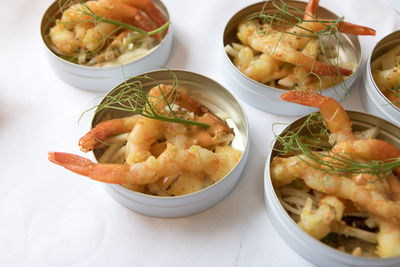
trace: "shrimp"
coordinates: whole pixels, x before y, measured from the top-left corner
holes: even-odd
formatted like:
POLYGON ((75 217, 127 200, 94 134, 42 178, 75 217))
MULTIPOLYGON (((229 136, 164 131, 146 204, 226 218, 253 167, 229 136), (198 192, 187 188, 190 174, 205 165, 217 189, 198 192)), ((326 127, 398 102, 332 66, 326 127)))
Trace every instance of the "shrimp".
POLYGON ((281 99, 286 101, 308 106, 315 107, 319 108, 323 120, 325 124, 330 131, 336 139, 338 143, 348 140, 355 140, 354 134, 352 130, 351 123, 350 119, 345 111, 341 105, 337 101, 330 97, 323 96, 314 92, 310 91, 295 91, 293 90, 288 92, 281 95, 281 99))
POLYGON ((398 87, 400 84, 400 65, 398 65, 394 67, 387 70, 376 70, 372 73, 374 80, 378 87, 382 92, 389 100, 390 101, 397 106, 400 107, 400 97, 398 93, 395 93, 395 89, 394 88, 398 87))
POLYGON ((86 152, 93 150, 97 146, 106 138, 110 136, 119 134, 123 133, 127 133, 131 131, 136 123, 142 118, 138 115, 134 115, 132 116, 103 121, 96 125, 96 127, 91 130, 80 139, 78 144, 81 148, 81 151, 86 152))
POLYGON ((299 24, 302 26, 297 28, 315 32, 321 31, 333 26, 340 32, 348 34, 357 35, 376 35, 376 31, 374 29, 367 27, 358 25, 343 21, 334 21, 323 19, 318 18, 318 21, 314 21, 317 19, 316 15, 319 5, 319 0, 310 0, 307 4, 306 9, 305 7, 305 12, 302 23, 299 24))
POLYGON ((217 149, 215 152, 197 146, 193 146, 188 149, 177 149, 173 144, 168 144, 164 152, 158 157, 151 156, 145 161, 136 163, 131 165, 127 164, 119 164, 103 163, 97 164, 85 158, 72 154, 57 152, 49 152, 48 155, 51 162, 62 166, 71 171, 105 183, 142 185, 156 182, 163 177, 174 175, 179 175, 186 171, 189 172, 202 172, 212 180, 217 181, 226 175, 240 159, 240 152, 235 150, 231 147, 227 147, 222 150, 217 149), (233 151, 234 157, 226 157, 226 150, 233 151))
MULTIPOLYGON (((203 147, 207 147, 231 141, 233 138, 232 132, 228 125, 214 114, 205 106, 189 96, 185 93, 179 90, 175 90, 170 86, 161 84, 151 89, 147 98, 152 104, 154 111, 159 114, 166 114, 167 100, 173 99, 175 104, 188 110, 199 116, 188 119, 207 124, 211 126, 205 129, 194 126, 190 126, 174 123, 162 123, 158 121, 159 127, 155 135, 147 140, 163 139, 161 136, 166 136, 169 141, 179 135, 186 134, 190 136, 187 139, 186 148, 192 145, 197 144, 203 147)), ((131 132, 134 127, 139 121, 144 121, 140 115, 135 115, 130 117, 115 119, 102 122, 96 126, 78 141, 82 151, 86 152, 91 150, 101 143, 101 141, 110 136, 125 133, 131 132)), ((143 140, 143 136, 136 141, 133 140, 143 134, 133 135, 128 140, 134 144, 140 144, 143 140)), ((143 128, 143 132, 152 133, 150 130, 143 128)), ((132 151, 143 151, 143 149, 133 149, 132 151)), ((145 144, 147 149, 149 144, 145 144)), ((137 127, 144 127, 143 125, 137 127)))
POLYGON ((326 196, 320 200, 319 206, 317 210, 312 210, 312 200, 308 197, 303 208, 299 223, 298 224, 302 229, 315 238, 319 240, 323 238, 332 231, 332 226, 334 222, 340 222, 343 212, 344 208, 344 204, 337 198, 333 196, 326 196))
POLYGON ((278 175, 282 173, 287 177, 286 180, 300 178, 312 189, 341 198, 351 200, 361 208, 395 223, 400 223, 400 205, 396 202, 388 199, 386 195, 380 193, 373 189, 363 185, 358 185, 351 179, 341 175, 336 175, 330 174, 311 166, 301 159, 296 161, 296 168, 279 164, 286 161, 286 159, 275 157, 271 164, 271 180, 283 181, 278 175), (280 166, 277 170, 275 166, 280 166))
POLYGON ((61 54, 66 55, 71 55, 75 53, 79 50, 80 46, 80 42, 76 37, 74 33, 62 24, 58 24, 51 28, 49 33, 50 39, 52 43, 58 50, 61 54))
MULTIPOLYGON (((97 22, 95 16, 102 17, 106 19, 117 20, 134 26, 148 32, 155 30, 157 24, 152 21, 141 11, 133 5, 127 4, 119 0, 101 0, 95 1, 91 0, 83 3, 79 3, 72 5, 63 12, 61 19, 57 20, 56 25, 50 29, 49 35, 51 41, 60 53, 64 55, 74 55, 78 53, 81 48, 84 51, 88 50, 93 52, 103 47, 106 40, 109 39, 121 29, 114 24, 110 24, 103 22, 97 22)), ((151 35, 157 40, 161 40, 161 34, 151 35)), ((158 22, 162 21, 158 18, 158 22)))
POLYGON ((268 24, 261 25, 255 20, 247 20, 239 24, 237 36, 243 44, 248 45, 255 50, 269 55, 280 61, 303 67, 307 70, 315 73, 320 76, 338 76, 339 73, 344 76, 348 76, 352 74, 352 70, 347 69, 322 62, 316 60, 318 49, 318 42, 314 33, 322 32, 327 30, 332 31, 336 30, 340 32, 359 35, 375 35, 375 31, 370 28, 349 23, 317 19, 316 12, 318 8, 319 1, 310 0, 307 5, 304 16, 301 22, 286 30, 287 34, 275 30, 268 24))
POLYGON ((124 3, 142 10, 150 17, 150 19, 154 21, 158 26, 162 26, 166 23, 166 19, 165 18, 161 12, 154 4, 151 0, 117 0, 120 2, 124 3))
POLYGON ((250 78, 254 80, 259 82, 264 83, 285 77, 288 73, 283 68, 283 63, 276 60, 268 54, 262 54, 256 57, 254 55, 254 51, 250 48, 245 46, 241 46, 240 50, 238 51, 237 55, 234 59, 234 63, 237 68, 243 73, 250 78))
POLYGON ((82 46, 92 52, 102 48, 104 45, 109 36, 119 27, 117 26, 112 24, 106 23, 98 23, 96 26, 87 30, 86 31, 85 35, 82 41, 82 46))
MULTIPOLYGON (((392 159, 396 159, 400 157, 400 150, 391 144, 383 140, 376 139, 358 140, 357 141, 352 130, 350 119, 344 109, 337 101, 332 98, 321 95, 311 91, 290 91, 281 95, 282 100, 309 106, 318 107, 322 116, 324 122, 337 141, 337 143, 331 152, 331 156, 335 156, 337 154, 345 154, 359 160, 363 160, 365 159, 387 161, 392 159)), ((400 168, 396 168, 395 171, 400 177, 400 168)))
POLYGON ((281 34, 283 33, 272 30, 268 25, 264 25, 264 28, 267 28, 265 35, 258 30, 259 27, 255 21, 247 21, 247 20, 239 24, 238 31, 238 37, 242 43, 249 46, 257 51, 268 54, 277 60, 290 63, 294 65, 301 66, 319 75, 323 76, 328 75, 328 76, 337 75, 339 71, 344 76, 352 75, 352 71, 322 62, 316 61, 315 58, 308 56, 296 50, 287 42, 282 39, 281 34))
POLYGON ((377 252, 380 257, 395 257, 400 256, 400 230, 399 225, 392 222, 388 220, 380 219, 379 222, 379 231, 377 235, 378 244, 377 248, 377 252))
POLYGON ((163 136, 161 132, 161 122, 157 120, 152 119, 140 116, 139 120, 137 121, 132 130, 129 134, 127 139, 126 162, 130 164, 143 161, 152 155, 150 151, 151 146, 159 139, 162 139, 163 136))

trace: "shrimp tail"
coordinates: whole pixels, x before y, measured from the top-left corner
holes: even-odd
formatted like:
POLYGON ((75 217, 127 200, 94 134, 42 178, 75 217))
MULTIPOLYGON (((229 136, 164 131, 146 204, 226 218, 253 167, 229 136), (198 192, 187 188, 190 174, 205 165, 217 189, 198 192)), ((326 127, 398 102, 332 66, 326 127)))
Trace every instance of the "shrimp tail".
POLYGON ((354 24, 347 22, 341 22, 339 25, 338 30, 343 33, 355 35, 369 35, 374 36, 376 35, 376 31, 374 29, 367 27, 354 24))
POLYGON ((106 138, 113 135, 130 132, 141 117, 137 115, 133 115, 133 116, 104 121, 96 125, 93 129, 88 132, 82 137, 80 139, 78 144, 83 152, 87 152, 92 150, 98 145, 106 138))
POLYGON ((151 0, 118 0, 118 1, 129 5, 144 11, 152 21, 153 21, 159 26, 160 26, 164 25, 167 21, 161 12, 154 4, 151 0))
POLYGON ((97 164, 83 157, 67 153, 59 152, 48 152, 48 158, 51 162, 61 166, 73 172, 90 178, 94 180, 100 181, 106 183, 120 184, 129 182, 129 166, 125 165, 117 164, 97 164))
POLYGON ((319 0, 310 0, 307 4, 305 9, 305 13, 303 19, 306 20, 311 20, 315 18, 316 17, 316 13, 318 9, 319 5, 319 0))
POLYGON ((167 21, 158 8, 150 1, 148 1, 148 5, 145 6, 144 11, 147 13, 151 20, 152 20, 159 26, 160 26, 164 25, 167 21))
POLYGON ((67 153, 55 152, 48 152, 48 158, 51 162, 64 167, 69 170, 81 175, 88 176, 89 176, 91 167, 94 163, 88 159, 75 155, 67 153))
POLYGON ((281 99, 286 101, 303 105, 308 106, 319 108, 322 117, 328 129, 333 133, 337 135, 337 141, 340 142, 347 140, 353 140, 355 139, 354 135, 352 131, 351 122, 346 112, 343 108, 335 99, 318 94, 312 91, 297 91, 293 90, 288 92, 281 95, 281 99))

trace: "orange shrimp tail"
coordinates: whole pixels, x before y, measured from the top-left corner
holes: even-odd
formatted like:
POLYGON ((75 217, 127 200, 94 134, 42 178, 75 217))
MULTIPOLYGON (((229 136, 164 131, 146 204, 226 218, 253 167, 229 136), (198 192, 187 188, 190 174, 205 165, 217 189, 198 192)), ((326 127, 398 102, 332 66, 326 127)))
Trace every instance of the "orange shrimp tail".
POLYGON ((367 27, 354 24, 347 22, 341 22, 338 29, 339 31, 340 32, 348 34, 357 35, 370 35, 374 36, 376 35, 376 31, 374 29, 367 27))
POLYGON ((305 13, 303 19, 306 20, 311 20, 315 18, 316 17, 316 13, 318 9, 319 5, 319 0, 310 0, 307 4, 305 9, 305 13))
POLYGON ((339 73, 344 76, 350 76, 353 72, 354 71, 350 70, 340 67, 322 62, 315 61, 313 64, 313 68, 310 70, 318 75, 323 76, 337 76, 340 74, 339 73))
POLYGON ((353 73, 352 70, 345 69, 335 65, 324 63, 326 62, 320 62, 311 57, 308 56, 301 53, 296 53, 296 58, 292 59, 292 63, 296 65, 305 67, 308 70, 313 72, 318 75, 323 76, 337 76, 340 74, 339 73, 344 76, 349 76, 353 73))
POLYGON ((129 182, 127 177, 129 177, 129 165, 113 164, 97 164, 83 157, 76 155, 67 153, 59 152, 49 152, 48 157, 50 161, 67 169, 73 172, 81 175, 86 176, 94 180, 100 181, 105 183, 120 184, 129 182))
POLYGON ((137 8, 144 11, 152 21, 153 21, 159 26, 160 26, 164 25, 167 21, 164 17, 160 10, 157 8, 151 0, 118 0, 118 1, 129 5, 137 8))
POLYGON ((346 140, 353 140, 354 136, 352 131, 351 122, 346 112, 340 104, 334 99, 330 97, 323 96, 312 91, 297 91, 293 90, 288 92, 281 95, 281 99, 286 101, 303 105, 313 107, 319 108, 322 117, 328 129, 333 133, 339 134, 337 138, 339 142, 346 140))
POLYGON ((286 101, 307 106, 320 108, 328 99, 329 98, 311 91, 302 91, 292 90, 282 94, 280 97, 281 99, 286 101))
POLYGON ((75 155, 67 153, 59 152, 48 152, 48 158, 51 162, 64 167, 65 168, 80 175, 89 176, 90 174, 91 167, 94 163, 88 159, 75 155))
POLYGON ((105 139, 108 135, 108 131, 104 128, 98 127, 100 128, 95 128, 90 131, 80 138, 78 144, 81 148, 81 151, 86 152, 88 152, 94 149, 100 142, 100 141, 105 139))
POLYGON ((134 116, 109 120, 104 121, 97 124, 93 129, 88 132, 82 137, 80 139, 78 144, 83 152, 88 152, 94 149, 98 145, 105 139, 110 136, 130 132, 133 128, 137 122, 139 117, 135 115, 134 116))
POLYGON ((162 14, 158 8, 150 1, 149 0, 149 5, 146 6, 144 10, 151 20, 153 20, 159 27, 165 24, 167 21, 162 14))
POLYGON ((182 107, 196 114, 196 115, 201 116, 207 113, 211 111, 205 106, 194 99, 190 97, 190 96, 183 92, 179 91, 179 95, 177 100, 176 101, 177 104, 182 107))

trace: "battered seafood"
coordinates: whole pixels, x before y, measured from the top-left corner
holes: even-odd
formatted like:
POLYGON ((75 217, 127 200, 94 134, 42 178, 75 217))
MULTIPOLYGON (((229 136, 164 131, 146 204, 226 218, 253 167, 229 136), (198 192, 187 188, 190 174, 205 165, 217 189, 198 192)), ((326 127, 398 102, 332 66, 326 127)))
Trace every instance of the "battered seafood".
POLYGON ((372 62, 371 67, 373 77, 375 82, 378 87, 387 98, 390 101, 395 105, 400 108, 400 44, 387 52, 372 62))
MULTIPOLYGON (((283 206, 302 229, 315 238, 343 251, 359 256, 388 257, 400 256, 400 150, 388 142, 372 137, 361 139, 353 133, 350 120, 343 108, 333 99, 311 92, 291 91, 280 96, 283 100, 309 106, 318 107, 324 123, 328 129, 334 142, 330 149, 322 149, 328 145, 322 146, 324 134, 314 130, 312 134, 313 140, 305 142, 300 131, 281 135, 286 136, 279 140, 283 146, 290 147, 288 155, 277 156, 272 159, 270 170, 271 179, 283 206), (295 138, 285 143, 288 136, 295 138)), ((314 124, 309 121, 301 127, 308 130, 321 124, 314 124)))
POLYGON ((57 20, 55 25, 49 30, 49 36, 55 52, 70 61, 80 64, 92 66, 109 66, 123 64, 141 57, 147 53, 161 41, 162 37, 162 26, 167 26, 167 21, 155 5, 149 0, 94 0, 76 3, 67 0, 66 4, 67 8, 63 11, 61 18, 57 20))
POLYGON ((315 17, 320 0, 310 0, 306 7, 303 18, 297 17, 295 8, 291 8, 282 1, 274 4, 285 6, 281 8, 289 14, 271 15, 261 14, 257 17, 244 20, 238 26, 237 36, 242 44, 234 43, 226 48, 226 52, 232 56, 235 66, 244 74, 254 80, 274 87, 286 89, 316 90, 333 86, 351 75, 356 66, 356 63, 344 62, 339 61, 340 44, 334 45, 331 39, 340 39, 336 36, 329 38, 339 32, 360 35, 375 35, 375 30, 341 21, 326 20, 315 17), (290 21, 285 18, 291 18, 296 21, 290 21))
POLYGON ((79 174, 107 183, 121 184, 133 190, 145 193, 163 196, 174 196, 192 193, 202 189, 218 181, 233 169, 241 157, 241 152, 228 145, 234 138, 232 130, 227 124, 211 112, 208 108, 181 91, 174 90, 171 86, 162 84, 153 88, 148 94, 148 102, 156 113, 169 116, 169 107, 174 106, 174 115, 184 119, 208 125, 209 127, 203 128, 193 125, 164 121, 139 115, 134 115, 130 117, 114 119, 102 122, 80 139, 79 144, 82 151, 86 152, 107 144, 111 144, 103 154, 98 163, 94 163, 87 159, 71 154, 56 152, 49 152, 49 160, 79 174), (168 99, 174 99, 174 104, 169 103, 168 99))

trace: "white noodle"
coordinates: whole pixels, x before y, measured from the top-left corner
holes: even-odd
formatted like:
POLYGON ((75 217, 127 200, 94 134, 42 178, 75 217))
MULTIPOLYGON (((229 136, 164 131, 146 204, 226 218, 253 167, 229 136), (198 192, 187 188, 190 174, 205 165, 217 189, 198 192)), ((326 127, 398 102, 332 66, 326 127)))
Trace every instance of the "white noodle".
POLYGON ((112 163, 120 163, 120 164, 124 163, 125 159, 126 147, 126 145, 123 145, 111 156, 110 161, 112 163))
POLYGON ((123 142, 118 142, 120 143, 115 143, 109 146, 102 155, 99 159, 98 161, 101 163, 110 162, 110 159, 113 154, 122 146, 123 146, 123 142))
POLYGON ((370 243, 376 244, 377 240, 376 233, 372 233, 364 230, 348 226, 343 224, 338 223, 333 226, 332 231, 333 232, 347 236, 350 236, 355 237, 370 243))

